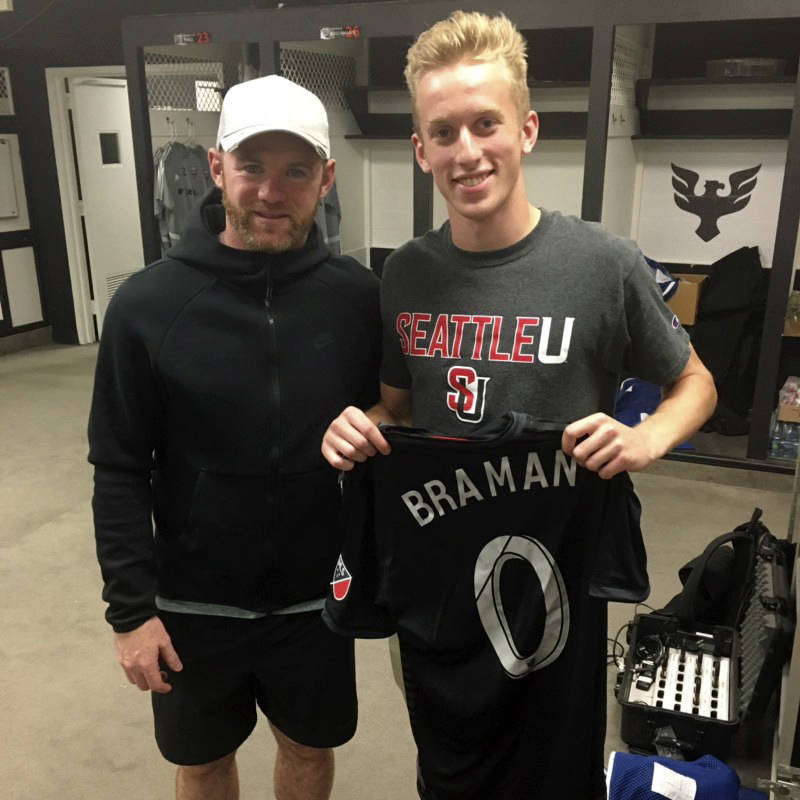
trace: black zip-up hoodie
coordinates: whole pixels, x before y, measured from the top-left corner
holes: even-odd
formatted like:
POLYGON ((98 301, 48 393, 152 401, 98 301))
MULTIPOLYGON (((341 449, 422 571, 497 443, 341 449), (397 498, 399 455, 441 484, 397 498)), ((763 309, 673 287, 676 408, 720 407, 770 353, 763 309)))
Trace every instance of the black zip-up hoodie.
POLYGON ((116 631, 131 630, 156 613, 155 594, 170 600, 218 604, 264 612, 324 596, 341 544, 337 474, 321 457, 320 444, 327 425, 348 403, 365 406, 376 400, 381 338, 377 278, 350 257, 332 257, 313 229, 304 248, 278 255, 228 248, 216 238, 226 221, 216 188, 200 202, 180 242, 162 259, 132 276, 116 293, 107 310, 99 351, 89 426, 90 460, 95 466, 94 514, 98 556, 105 584, 106 616, 116 631))

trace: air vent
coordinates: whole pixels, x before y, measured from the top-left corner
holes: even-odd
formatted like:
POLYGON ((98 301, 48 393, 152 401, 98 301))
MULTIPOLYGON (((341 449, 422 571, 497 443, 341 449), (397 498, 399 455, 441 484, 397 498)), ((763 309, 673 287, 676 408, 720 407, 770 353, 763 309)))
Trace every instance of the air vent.
POLYGON ((636 103, 635 98, 635 83, 640 76, 642 61, 642 47, 634 42, 617 35, 615 40, 610 104, 613 106, 634 107, 636 103))
POLYGON ((132 272, 128 272, 120 274, 114 275, 106 277, 107 296, 109 300, 111 299, 119 287, 130 275, 135 274, 132 272))
POLYGON ((8 67, 0 67, 0 115, 13 115, 14 111, 11 90, 10 75, 8 67))

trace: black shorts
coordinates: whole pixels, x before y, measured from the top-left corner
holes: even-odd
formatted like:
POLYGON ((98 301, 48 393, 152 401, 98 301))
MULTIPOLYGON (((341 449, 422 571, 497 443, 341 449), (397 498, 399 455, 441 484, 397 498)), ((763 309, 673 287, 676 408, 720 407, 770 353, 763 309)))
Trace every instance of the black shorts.
POLYGON ((274 726, 295 742, 312 747, 325 748, 337 746, 349 740, 355 732, 357 715, 353 640, 333 634, 324 624, 318 611, 247 620, 189 614, 159 612, 184 667, 180 672, 167 671, 172 691, 165 694, 152 693, 156 742, 166 760, 179 765, 197 765, 212 762, 236 750, 252 732, 257 720, 256 703, 274 726))

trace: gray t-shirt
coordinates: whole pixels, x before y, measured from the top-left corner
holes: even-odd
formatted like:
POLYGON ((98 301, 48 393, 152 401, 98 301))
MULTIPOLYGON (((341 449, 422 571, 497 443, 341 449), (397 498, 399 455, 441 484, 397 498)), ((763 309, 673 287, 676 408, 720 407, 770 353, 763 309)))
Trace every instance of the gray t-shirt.
POLYGON ((335 182, 322 202, 318 206, 315 218, 316 225, 324 242, 333 255, 341 255, 341 238, 340 234, 341 212, 337 189, 335 182))
POLYGON ((612 415, 616 391, 623 376, 635 376, 662 386, 674 380, 683 371, 689 356, 689 338, 661 297, 650 270, 636 245, 606 231, 598 224, 543 210, 540 222, 528 236, 509 248, 491 252, 466 252, 452 245, 449 222, 392 252, 385 264, 381 292, 384 345, 381 380, 391 386, 412 390, 413 425, 446 434, 475 434, 509 410, 524 412, 543 422, 564 425, 599 410, 612 415))

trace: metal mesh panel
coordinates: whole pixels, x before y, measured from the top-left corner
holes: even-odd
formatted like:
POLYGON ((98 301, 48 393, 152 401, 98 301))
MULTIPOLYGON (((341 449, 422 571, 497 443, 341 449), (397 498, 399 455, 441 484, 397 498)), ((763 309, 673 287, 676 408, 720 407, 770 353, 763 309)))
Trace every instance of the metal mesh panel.
POLYGON ((350 110, 344 94, 344 89, 355 85, 355 61, 353 57, 286 48, 282 48, 280 54, 280 69, 283 76, 301 85, 316 94, 328 109, 350 110))
POLYGON ((11 88, 9 70, 7 67, 0 67, 0 114, 9 115, 14 113, 11 92, 11 88))
POLYGON ((219 62, 155 53, 145 53, 145 69, 149 109, 174 110, 220 111, 223 88, 223 64, 219 62))
POLYGON ((639 76, 641 66, 642 50, 638 45, 618 36, 615 40, 610 105, 635 107, 635 83, 639 76))

